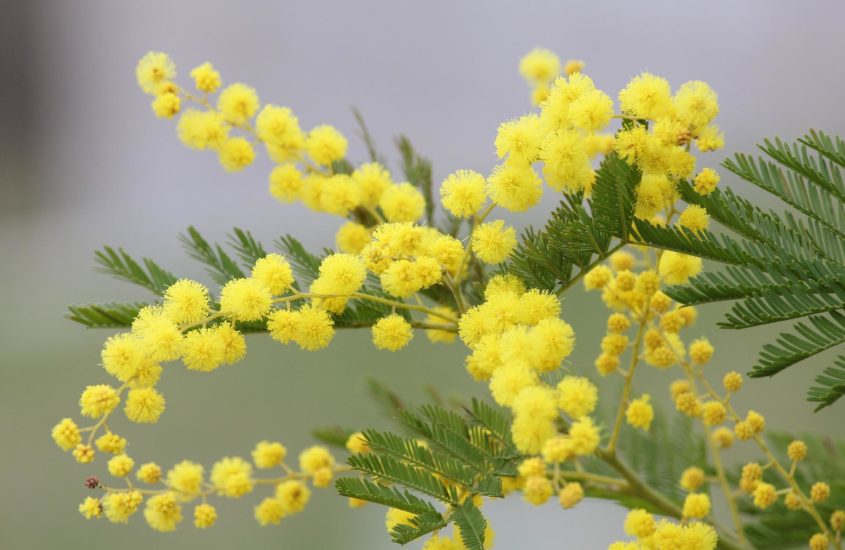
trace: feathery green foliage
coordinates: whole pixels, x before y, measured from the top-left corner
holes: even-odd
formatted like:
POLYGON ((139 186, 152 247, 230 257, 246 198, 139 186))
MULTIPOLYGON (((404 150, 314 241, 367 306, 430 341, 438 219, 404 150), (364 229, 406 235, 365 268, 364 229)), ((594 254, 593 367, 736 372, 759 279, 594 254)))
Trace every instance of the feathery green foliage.
MULTIPOLYGON (((687 285, 669 287, 666 291, 673 299, 688 305, 725 301, 734 302, 720 326, 734 330, 801 319, 765 346, 749 375, 753 377, 771 376, 804 360, 845 343, 845 140, 813 131, 793 144, 767 139, 760 148, 765 156, 757 159, 741 153, 724 163, 725 168, 783 202, 784 211, 766 210, 726 189, 700 196, 689 182, 679 182, 679 193, 685 202, 702 206, 722 229, 696 232, 684 228, 652 225, 649 221, 633 218, 631 210, 640 173, 614 155, 607 156, 598 170, 592 196, 583 204, 581 195, 566 196, 542 230, 527 228, 506 269, 532 286, 560 293, 571 287, 587 272, 625 244, 639 244, 689 254, 724 264, 721 269, 709 270, 690 280, 687 285)), ((817 410, 830 405, 845 393, 841 367, 831 366, 818 378, 807 399, 819 404, 817 410)), ((840 354, 834 364, 845 362, 845 354, 840 354)))

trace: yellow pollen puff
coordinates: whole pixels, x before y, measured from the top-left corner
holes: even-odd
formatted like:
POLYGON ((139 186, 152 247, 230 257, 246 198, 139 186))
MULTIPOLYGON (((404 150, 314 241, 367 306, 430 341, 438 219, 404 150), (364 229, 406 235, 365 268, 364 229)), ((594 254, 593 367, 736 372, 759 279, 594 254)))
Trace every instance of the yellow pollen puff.
POLYGON ((613 333, 612 334, 608 334, 602 338, 601 344, 601 348, 604 353, 620 356, 626 349, 628 345, 628 338, 626 335, 613 333))
POLYGON ((348 147, 348 143, 345 137, 335 128, 329 125, 322 125, 314 128, 309 132, 305 144, 306 150, 310 158, 319 165, 328 166, 334 162, 344 158, 348 147))
POLYGON ((714 352, 714 348, 707 338, 699 338, 690 343, 689 348, 689 355, 693 362, 699 365, 703 365, 709 362, 714 352))
POLYGON ((148 94, 153 94, 162 83, 172 80, 176 75, 176 68, 174 62, 166 53, 150 51, 139 60, 135 71, 137 82, 141 89, 148 94))
POLYGON ((661 277, 666 283, 674 285, 686 283, 690 277, 696 276, 701 272, 702 262, 700 258, 671 251, 665 251, 661 257, 658 270, 661 277))
POLYGON ((78 508, 79 512, 87 519, 94 519, 102 516, 102 505, 99 499, 91 497, 86 497, 78 508))
POLYGON ((711 436, 713 441, 719 448, 724 449, 729 448, 733 445, 734 439, 734 433, 728 428, 723 426, 714 430, 711 436))
POLYGON ((704 231, 709 227, 709 216, 705 208, 697 205, 688 205, 678 218, 678 225, 694 232, 704 231))
POLYGON ((276 497, 279 501, 285 514, 294 514, 303 511, 310 499, 311 492, 307 486, 302 481, 296 480, 290 480, 280 483, 276 488, 276 497))
POLYGON ((107 467, 110 474, 116 477, 125 477, 130 473, 135 463, 133 459, 127 455, 123 454, 119 454, 110 459, 107 464, 107 467))
POLYGON ((326 447, 319 446, 313 446, 300 452, 299 459, 300 468, 305 472, 313 474, 317 470, 325 467, 332 468, 335 462, 334 458, 326 447))
POLYGON ((534 457, 523 460, 517 467, 517 471, 520 477, 525 478, 536 476, 545 476, 547 471, 546 466, 543 461, 539 458, 534 457))
POLYGON ((753 428, 748 421, 743 420, 736 423, 734 427, 734 431, 736 438, 742 441, 751 439, 755 434, 755 432, 753 428))
POLYGON ((754 505, 761 509, 765 509, 774 504, 777 500, 777 492, 774 486, 768 483, 759 482, 753 492, 753 499, 754 505))
POLYGON ((611 255, 610 260, 611 267, 616 271, 619 272, 627 270, 632 270, 635 264, 635 258, 631 253, 624 251, 617 251, 611 255))
POLYGON ((199 529, 204 529, 212 527, 215 523, 217 519, 217 511, 213 506, 206 503, 198 504, 194 509, 194 526, 199 529))
POLYGON ((174 322, 179 324, 186 323, 193 324, 202 320, 208 315, 210 298, 207 288, 198 282, 186 279, 182 279, 167 288, 164 294, 164 314, 174 322))
POLYGON ((711 508, 711 504, 709 496, 706 494, 698 494, 694 493, 686 496, 683 507, 683 518, 703 519, 710 515, 711 508))
POLYGON ((620 365, 620 360, 618 355, 605 353, 601 353, 594 362, 594 365, 599 373, 603 376, 607 376, 618 369, 620 365))
POLYGON ((220 299, 220 310, 233 319, 239 321, 254 321, 265 317, 270 311, 272 304, 272 295, 267 286, 260 280, 253 278, 242 278, 229 281, 221 290, 220 299))
POLYGON ((570 440, 563 436, 555 436, 545 441, 542 448, 541 452, 544 461, 551 464, 560 463, 565 461, 572 457, 571 444, 570 440))
POLYGON ((162 93, 164 94, 157 95, 151 104, 151 108, 156 118, 171 119, 180 112, 181 106, 181 98, 174 93, 162 93))
POLYGON ((696 417, 700 415, 701 404, 697 398, 692 393, 686 392, 678 395, 675 399, 675 405, 677 410, 691 417, 696 417))
POLYGON ((124 407, 124 411, 128 419, 134 422, 141 423, 156 423, 164 411, 165 407, 165 400, 163 396, 153 388, 136 388, 129 391, 124 407))
MULTIPOLYGON (((111 432, 108 432, 96 440, 97 447, 100 451, 113 454, 118 454, 123 452, 127 443, 126 439, 111 432)), ((130 458, 130 470, 132 463, 130 458)), ((117 464, 122 461, 118 461, 114 463, 117 464)), ((121 474, 112 474, 116 476, 121 474)))
POLYGON ((636 537, 642 539, 651 536, 654 532, 656 527, 656 523, 652 514, 643 509, 633 509, 627 515, 624 524, 624 530, 627 535, 636 537))
POLYGON ((551 481, 544 476, 531 476, 526 479, 523 488, 523 499, 536 506, 546 503, 553 493, 553 487, 551 481))
POLYGON ((340 227, 335 236, 335 241, 337 249, 341 252, 349 254, 359 254, 371 240, 371 234, 369 229, 365 226, 355 222, 349 221, 340 227))
POLYGON ((218 152, 218 158, 220 163, 226 172, 236 172, 242 170, 253 162, 255 157, 255 152, 251 143, 243 137, 227 138, 222 144, 218 152))
POLYGON ((190 75, 194 81, 195 88, 201 92, 212 93, 216 91, 221 86, 221 77, 219 72, 215 70, 211 63, 206 62, 191 70, 190 75))
POLYGON ((446 209, 458 218, 469 218, 478 212, 487 199, 485 188, 486 183, 484 177, 479 173, 469 170, 458 170, 448 176, 442 183, 440 189, 441 202, 446 209))
POLYGON ((727 392, 735 393, 741 389, 743 384, 743 378, 741 374, 735 371, 732 371, 725 374, 723 378, 723 386, 727 392))
POLYGON ((574 100, 570 105, 568 114, 571 122, 574 126, 588 132, 596 132, 605 128, 609 123, 614 113, 613 105, 613 101, 607 94, 599 90, 591 90, 574 100))
POLYGON ((812 485, 810 492, 810 498, 813 502, 817 502, 817 503, 826 501, 830 496, 831 489, 828 483, 822 482, 817 482, 812 485))
POLYGON ((64 452, 72 449, 81 443, 81 434, 78 426, 71 418, 63 418, 58 424, 53 427, 51 434, 54 441, 64 452))
POLYGON ((270 194, 282 203, 290 203, 300 198, 303 186, 303 181, 301 173, 294 164, 285 164, 274 167, 269 176, 269 190, 270 194))
POLYGON ((72 454, 74 458, 78 463, 85 464, 91 463, 95 457, 95 451, 90 445, 78 444, 73 450, 72 454))
POLYGON ((284 461, 287 455, 287 449, 280 442, 259 441, 252 452, 253 461, 257 468, 268 469, 281 465, 284 461))
POLYGON ((680 329, 684 327, 685 323, 684 317, 677 311, 672 311, 664 314, 660 320, 660 328, 667 333, 676 333, 680 331, 680 329))
POLYGON ((269 290, 272 295, 280 295, 290 289, 294 281, 294 278, 291 267, 287 259, 278 254, 272 253, 264 257, 257 260, 252 270, 252 278, 262 283, 269 290))
POLYGON ((221 115, 215 112, 200 111, 193 109, 189 109, 182 114, 177 124, 177 133, 180 140, 184 145, 192 149, 201 150, 211 149, 215 150, 219 149, 227 138, 229 129, 221 115))
POLYGON ((188 332, 185 336, 182 351, 182 359, 186 367, 191 370, 209 372, 221 366, 225 360, 225 342, 216 326, 208 328, 201 328, 188 332))
POLYGON ((109 385, 102 384, 98 385, 87 386, 81 395, 79 403, 82 415, 92 418, 98 418, 111 412, 120 403, 120 398, 116 390, 109 385))
POLYGON ((372 327, 372 339, 375 346, 379 349, 383 349, 391 351, 396 351, 406 346, 413 337, 413 330, 410 324, 401 316, 397 314, 392 314, 378 320, 372 327))
POLYGON ((327 256, 322 260, 319 270, 319 279, 324 282, 325 290, 330 294, 348 296, 360 290, 366 277, 366 267, 363 261, 356 255, 339 253, 327 256))
POLYGON ((108 520, 113 523, 127 523, 129 519, 138 509, 143 501, 143 495, 138 491, 132 490, 127 491, 107 493, 102 499, 103 512, 108 520))
POLYGON ((540 117, 535 114, 529 114, 500 124, 494 144, 496 148, 497 155, 501 159, 507 156, 509 162, 504 166, 527 166, 539 158, 541 145, 545 135, 542 130, 540 117))
POLYGON ((807 444, 800 440, 794 440, 788 445, 787 450, 787 454, 791 461, 796 462, 802 461, 806 458, 808 453, 808 449, 807 444))
POLYGON ((712 426, 720 424, 725 421, 726 415, 726 410, 723 404, 717 401, 708 401, 702 405, 701 413, 701 417, 705 425, 712 426))
POLYGON ((560 72, 560 61, 557 55, 553 52, 547 49, 539 48, 534 48, 521 59, 519 65, 519 72, 528 82, 536 84, 549 82, 555 78, 560 72))
POLYGON ((225 457, 213 465, 210 476, 210 480, 217 492, 224 496, 232 498, 238 498, 252 491, 253 487, 252 472, 252 465, 241 457, 225 457))
POLYGON ((720 179, 719 174, 711 168, 704 168, 701 172, 696 175, 694 179, 694 190, 701 195, 708 195, 714 191, 720 179))
POLYGON ((565 509, 569 509, 577 505, 584 498, 584 490, 580 483, 576 482, 570 482, 565 484, 559 493, 559 504, 565 509))
POLYGON ((360 191, 362 204, 368 207, 375 207, 379 202, 385 190, 393 184, 389 171, 383 166, 376 162, 361 164, 353 172, 351 177, 357 185, 360 191))
POLYGON ((487 191, 493 203, 513 212, 524 212, 538 204, 543 192, 542 187, 542 181, 530 164, 518 161, 510 160, 504 164, 495 167, 488 179, 487 186, 487 191))
POLYGON ((608 331, 614 333, 620 333, 624 332, 630 328, 631 323, 627 316, 621 313, 613 313, 608 317, 607 326, 608 331))
POLYGON ((835 510, 831 515, 830 519, 830 523, 831 527, 834 531, 842 531, 845 527, 845 511, 841 510, 835 510))
POLYGON ((666 312, 671 305, 672 301, 666 294, 659 290, 657 290, 651 297, 649 302, 649 306, 651 310, 658 313, 662 313, 666 312))
POLYGON ((650 403, 650 395, 644 394, 643 396, 632 401, 628 406, 626 412, 626 420, 628 424, 635 428, 641 429, 647 432, 654 417, 653 407, 650 403))
POLYGON ((586 64, 583 60, 568 60, 564 66, 564 73, 570 76, 583 70, 586 64))
POLYGON ((156 483, 161 480, 162 472, 160 466, 155 463, 150 462, 141 465, 136 472, 136 476, 139 481, 150 484, 156 483))
POLYGON ((254 515, 260 526, 274 525, 278 525, 286 515, 282 504, 280 500, 276 498, 266 497, 254 508, 254 515))
POLYGON ((409 183, 406 182, 392 185, 385 189, 379 201, 379 205, 388 221, 397 223, 408 222, 414 222, 419 219, 423 215, 425 208, 425 199, 419 189, 409 183))
POLYGON ((355 432, 348 437, 345 446, 350 453, 357 454, 363 454, 369 452, 370 449, 367 443, 367 440, 362 432, 355 432))
POLYGON ((612 279, 612 272, 607 266, 599 265, 587 273, 584 278, 585 290, 591 290, 604 288, 612 279))
POLYGON ((633 78, 619 94, 619 101, 622 111, 639 118, 648 119, 654 119, 665 116, 671 112, 673 105, 670 85, 666 80, 648 73, 643 73, 633 78))
POLYGON ((636 283, 636 276, 628 269, 618 271, 615 279, 615 283, 616 287, 619 291, 626 292, 633 290, 636 283))
POLYGON ((506 227, 503 220, 496 220, 496 221, 485 223, 479 226, 473 231, 471 244, 473 252, 482 261, 488 264, 495 264, 503 262, 511 253, 517 244, 515 230, 511 227, 506 227))
POLYGON ((765 418, 760 414, 755 411, 751 410, 746 414, 746 420, 755 434, 759 434, 761 432, 765 429, 765 418))
POLYGON ((576 421, 570 426, 569 435, 571 441, 574 454, 581 456, 591 455, 597 447, 600 441, 600 436, 599 431, 590 417, 583 417, 576 421))
POLYGON ((222 115, 227 121, 237 125, 242 125, 249 121, 259 109, 260 105, 256 91, 251 87, 242 83, 233 83, 222 90, 218 97, 217 106, 222 115))
POLYGON ((101 357, 104 369, 110 374, 122 382, 127 382, 135 376, 144 359, 144 352, 141 339, 134 334, 126 333, 120 333, 107 339, 101 353, 101 357))
POLYGON ((331 341, 334 335, 334 327, 332 319, 327 312, 323 309, 313 305, 305 305, 296 313, 296 323, 294 337, 294 341, 302 348, 308 351, 314 351, 325 348, 331 341))
POLYGON ((561 380, 557 386, 558 400, 558 405, 562 411, 572 418, 576 419, 592 413, 595 409, 598 398, 598 391, 595 385, 586 378, 574 376, 566 376, 561 380))
POLYGON ((706 479, 704 471, 698 467, 691 467, 686 469, 685 469, 680 478, 680 484, 683 489, 690 492, 697 490, 703 485, 706 479))
POLYGON ((202 465, 186 460, 184 460, 174 466, 166 473, 166 483, 170 489, 175 490, 181 501, 189 501, 198 496, 202 490, 204 471, 202 465))
POLYGON ((830 541, 827 535, 823 533, 816 533, 810 538, 809 542, 809 546, 810 550, 827 550, 830 545, 830 541))

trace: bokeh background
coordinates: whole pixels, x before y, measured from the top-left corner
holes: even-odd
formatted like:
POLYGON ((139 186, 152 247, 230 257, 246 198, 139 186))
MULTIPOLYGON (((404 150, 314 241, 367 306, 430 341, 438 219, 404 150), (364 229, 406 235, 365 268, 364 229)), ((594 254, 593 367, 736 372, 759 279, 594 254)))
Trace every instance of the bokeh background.
MULTIPOLYGON (((106 379, 97 361, 104 332, 85 330, 62 318, 65 304, 146 297, 141 291, 92 272, 92 252, 104 244, 120 245, 138 256, 150 256, 178 274, 205 279, 201 268, 184 257, 175 237, 191 223, 212 238, 223 239, 232 226, 249 229, 266 242, 289 231, 313 248, 331 245, 338 219, 275 203, 266 191, 269 162, 263 157, 241 174, 225 175, 213 155, 188 151, 177 142, 172 122, 156 120, 133 79, 134 62, 149 49, 171 53, 184 77, 194 65, 210 59, 226 80, 254 84, 263 100, 291 106, 305 127, 328 122, 354 137, 353 105, 361 110, 382 149, 392 154, 392 138, 405 132, 434 163, 436 180, 461 167, 487 172, 495 163, 493 141, 498 123, 529 110, 528 90, 516 71, 518 60, 528 49, 542 44, 566 58, 586 59, 588 75, 612 95, 642 69, 663 75, 676 85, 693 78, 707 81, 720 95, 728 151, 750 151, 763 136, 796 137, 811 127, 843 134, 845 81, 841 66, 841 29, 845 6, 840 0, 805 2, 765 0, 691 2, 433 1, 148 1, 144 2, 5 0, 0 21, 0 254, 0 339, 0 484, 0 549, 181 548, 391 549, 383 527, 383 510, 373 506, 353 512, 329 490, 318 492, 307 512, 272 528, 259 528, 252 519, 253 497, 221 504, 219 526, 199 533, 186 524, 177 533, 164 535, 149 530, 139 515, 127 526, 84 522, 75 509, 86 492, 81 481, 91 472, 54 448, 48 430, 60 417, 74 413, 81 388, 106 379)), ((374 376, 413 401, 425 398, 421 387, 433 383, 447 396, 481 394, 463 370, 461 347, 432 347, 421 337, 400 354, 375 353, 366 334, 345 332, 324 352, 312 355, 250 336, 251 355, 242 364, 207 375, 169 369, 162 383, 169 410, 154 428, 114 426, 130 438, 132 456, 168 465, 185 457, 209 463, 222 455, 247 454, 257 439, 282 439, 293 452, 310 443, 309 429, 340 422, 353 428, 387 424, 367 398, 364 380, 374 376)), ((556 548, 601 549, 621 534, 622 509, 609 502, 591 501, 565 513, 553 502, 537 511, 515 499, 487 506, 501 548, 556 548)), ((805 364, 772 380, 751 381, 738 399, 741 407, 754 406, 777 428, 845 435, 840 406, 814 415, 801 394, 816 364, 805 364)), ((750 368, 767 329, 738 334, 718 331, 713 325, 722 310, 708 306, 695 330, 707 333, 718 345, 714 374, 750 368)), ((591 375, 603 316, 597 297, 574 291, 566 298, 565 316, 577 329, 579 343, 570 367, 591 375)), ((670 374, 651 372, 637 385, 663 403, 670 374)), ((519 226, 540 222, 557 201, 548 190, 540 208, 511 220, 519 226)), ((363 160, 364 147, 353 138, 349 158, 363 160)), ((717 166, 721 153, 700 158, 700 166, 717 166)))

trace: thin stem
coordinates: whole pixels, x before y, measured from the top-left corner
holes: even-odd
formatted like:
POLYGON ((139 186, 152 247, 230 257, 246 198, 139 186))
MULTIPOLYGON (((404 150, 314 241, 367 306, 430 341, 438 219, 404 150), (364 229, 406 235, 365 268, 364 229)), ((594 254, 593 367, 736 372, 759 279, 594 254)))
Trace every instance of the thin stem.
MULTIPOLYGON (((777 458, 770 450, 765 440, 760 434, 756 434, 753 439, 769 461, 769 466, 774 468, 782 478, 790 487, 799 499, 803 507, 806 511, 814 520, 822 531, 830 540, 835 540, 827 525, 812 502, 806 495, 798 484, 794 476, 782 466, 777 458)), ((736 411, 728 399, 722 398, 702 375, 701 378, 702 382, 710 396, 724 404, 732 419, 737 422, 741 420, 741 418, 736 411)), ((834 547, 841 550, 841 545, 834 541, 834 547)), ((689 368, 688 362, 685 367, 689 368)))
POLYGON ((646 306, 639 320, 639 324, 636 336, 633 345, 631 363, 626 375, 622 393, 612 433, 606 451, 611 455, 615 455, 617 445, 625 413, 627 403, 631 392, 632 384, 636 368, 639 362, 639 357, 648 317, 648 306, 646 306))

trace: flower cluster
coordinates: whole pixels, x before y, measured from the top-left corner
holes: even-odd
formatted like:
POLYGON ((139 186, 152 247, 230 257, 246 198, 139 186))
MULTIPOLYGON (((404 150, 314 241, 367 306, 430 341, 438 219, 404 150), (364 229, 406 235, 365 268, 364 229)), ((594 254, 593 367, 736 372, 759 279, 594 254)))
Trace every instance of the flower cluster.
MULTIPOLYGON (((590 489, 636 494, 682 523, 657 518, 641 508, 630 512, 624 530, 636 540, 611 544, 610 549, 713 550, 718 542, 739 549, 745 541, 737 503, 720 454, 737 440, 754 440, 768 461, 744 465, 738 489, 764 509, 783 496, 788 508, 808 512, 820 527, 809 545, 818 550, 839 539, 845 514, 837 511, 827 523, 813 505, 830 497, 830 487, 820 480, 808 489, 799 487, 794 472, 809 450, 800 440, 789 446, 790 466, 779 463, 762 438, 765 418, 753 410, 740 417, 730 399, 743 385, 743 377, 734 371, 724 376, 722 393, 704 376, 715 349, 704 337, 687 342, 681 337, 696 321, 696 309, 675 304, 660 288, 684 283, 702 271, 702 259, 671 251, 618 252, 582 270, 584 288, 599 291, 610 312, 595 367, 599 376, 622 376, 623 391, 612 426, 594 418, 599 396, 595 383, 565 363, 575 344, 574 330, 562 317, 558 294, 527 286, 506 267, 518 243, 516 230, 495 216, 496 208, 522 213, 538 204, 546 186, 577 200, 591 195, 601 157, 621 157, 638 176, 634 215, 654 225, 674 224, 692 234, 708 229, 708 212, 695 205, 676 211, 681 181, 707 196, 720 180, 710 167, 696 173, 692 144, 702 153, 722 148, 723 138, 714 122, 719 110, 716 94, 704 82, 686 82, 673 93, 667 80, 645 73, 633 78, 614 100, 583 73, 584 62, 561 63, 554 53, 536 48, 520 62, 520 72, 534 87, 533 99, 539 110, 500 124, 494 145, 499 161, 487 176, 472 170, 458 170, 444 178, 439 187, 440 205, 449 218, 448 230, 432 225, 425 193, 411 183, 395 181, 388 168, 374 161, 355 166, 346 159, 347 140, 337 128, 322 124, 304 132, 291 108, 260 103, 255 89, 239 82, 224 87, 219 72, 207 62, 192 69, 193 90, 177 85, 175 65, 166 54, 151 51, 138 62, 135 75, 157 118, 177 117, 177 136, 188 148, 214 151, 226 171, 238 171, 253 163, 260 145, 274 164, 269 176, 269 192, 282 202, 300 201, 312 210, 345 218, 336 235, 336 250, 320 258, 313 280, 296 280, 288 257, 271 253, 256 260, 248 276, 227 281, 215 295, 197 280, 180 279, 167 288, 160 303, 140 309, 129 330, 105 340, 101 366, 117 382, 88 385, 79 399, 80 415, 92 420, 86 427, 67 417, 53 427, 53 441, 82 464, 94 461, 97 453, 106 453, 108 474, 125 480, 126 488, 109 487, 90 477, 87 486, 105 491, 101 497, 87 497, 79 509, 84 516, 124 523, 145 503, 144 517, 155 530, 171 531, 182 521, 182 505, 194 501, 194 525, 209 528, 218 518, 209 496, 239 498, 265 484, 273 491, 254 508, 260 525, 273 525, 306 507, 313 487, 327 487, 338 473, 347 472, 323 446, 302 451, 297 471, 285 463, 287 452, 282 443, 262 441, 254 449, 251 462, 237 456, 220 459, 209 471, 186 459, 165 472, 154 462, 139 465, 126 453, 127 439, 111 431, 112 414, 120 405, 131 423, 155 423, 165 410, 165 399, 156 387, 167 363, 179 361, 189 370, 206 373, 242 360, 247 350, 242 331, 248 326, 265 328, 273 340, 313 352, 331 343, 337 322, 354 306, 365 304, 379 315, 368 325, 375 348, 395 352, 407 346, 419 329, 433 342, 463 341, 469 351, 465 365, 471 377, 488 385, 493 401, 512 412, 511 437, 520 457, 516 477, 502 477, 504 493, 519 491, 527 502, 540 506, 555 495, 563 509, 575 507, 590 489), (677 411, 702 423, 716 473, 734 521, 733 534, 713 518, 705 464, 691 464, 678 481, 687 496, 679 507, 638 481, 616 453, 622 429, 650 431, 655 414, 649 393, 634 394, 633 380, 639 364, 684 372, 670 387, 677 411), (622 477, 589 471, 587 458, 598 458, 622 477), (254 470, 277 470, 278 477, 256 478, 254 470)), ((457 526, 451 537, 439 532, 425 542, 425 550, 462 550, 465 546, 457 526)), ((415 525, 412 514, 390 507, 386 526, 415 525)), ((355 455, 370 452, 361 433, 351 435, 346 448, 355 455)))
MULTIPOLYGON (((97 440, 97 447, 102 451, 113 455, 107 462, 109 475, 125 482, 125 487, 116 487, 102 483, 98 477, 87 478, 86 486, 93 490, 102 490, 102 496, 85 498, 79 506, 79 512, 87 519, 107 518, 111 523, 126 523, 143 506, 143 517, 151 528, 163 532, 174 531, 183 519, 183 506, 192 505, 193 525, 200 530, 211 527, 218 521, 217 509, 207 501, 214 496, 238 499, 252 492, 259 485, 270 485, 272 495, 261 500, 254 510, 255 518, 260 525, 278 525, 283 518, 302 512, 310 500, 311 487, 322 488, 329 486, 335 474, 347 469, 335 465, 335 459, 325 447, 315 446, 305 450, 299 456, 299 470, 295 470, 286 464, 287 448, 279 442, 261 441, 254 448, 251 461, 238 457, 225 457, 214 463, 207 475, 203 465, 185 459, 165 471, 155 462, 142 463, 136 468, 135 460, 125 453, 126 440, 109 431, 97 440), (256 469, 279 473, 277 477, 256 477, 256 469), (137 485, 130 480, 134 475, 137 485)), ((66 418, 54 430, 54 437, 59 445, 66 445, 69 434, 76 427, 66 418)))

